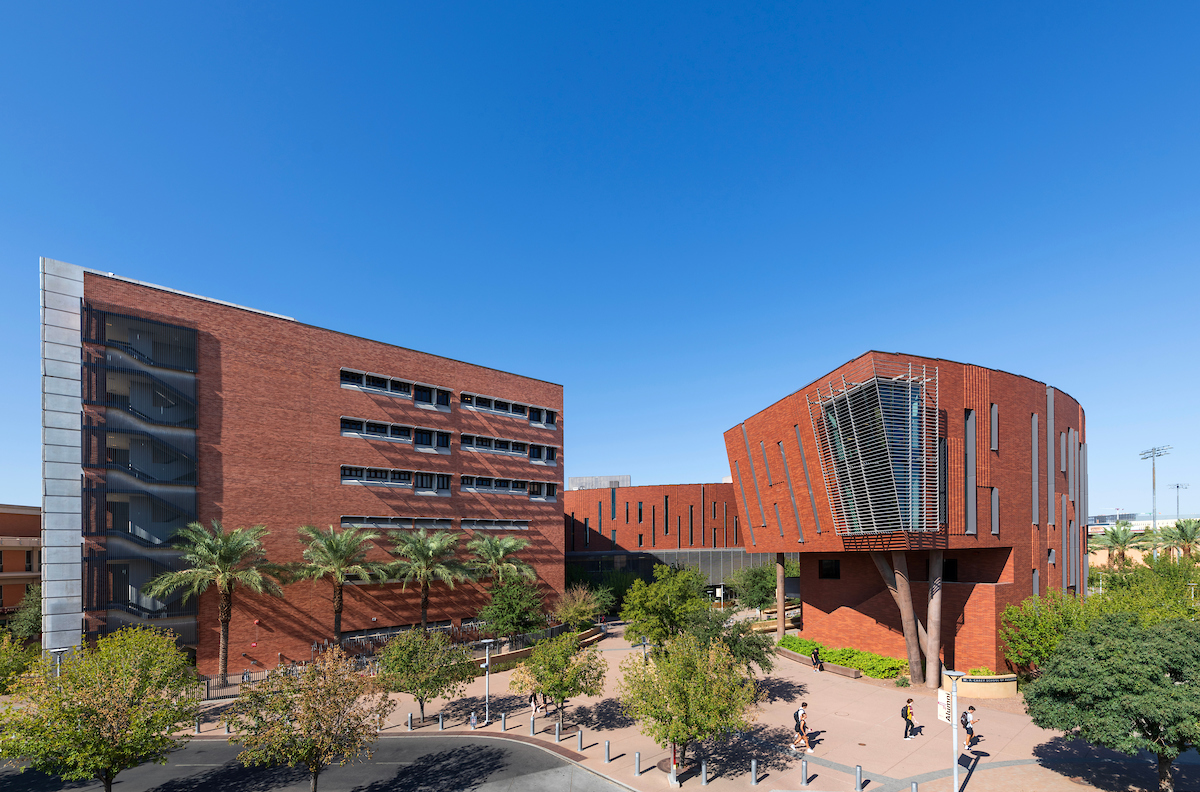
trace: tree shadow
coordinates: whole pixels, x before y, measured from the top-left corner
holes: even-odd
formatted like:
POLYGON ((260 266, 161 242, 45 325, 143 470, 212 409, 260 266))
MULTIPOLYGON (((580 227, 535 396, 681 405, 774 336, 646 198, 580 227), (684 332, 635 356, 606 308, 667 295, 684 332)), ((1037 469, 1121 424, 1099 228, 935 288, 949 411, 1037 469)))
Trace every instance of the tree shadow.
POLYGON ((6 792, 58 792, 62 790, 69 790, 78 789, 99 782, 89 781, 70 782, 33 770, 26 770, 22 772, 16 770, 0 769, 0 788, 6 792))
POLYGON ((764 703, 773 703, 777 701, 784 701, 789 702, 797 700, 808 693, 806 685, 796 683, 786 678, 766 677, 758 682, 757 686, 760 694, 760 701, 764 703))
POLYGON ((236 761, 224 766, 190 776, 174 778, 153 788, 155 792, 204 792, 208 790, 220 790, 224 792, 267 792, 294 785, 307 784, 310 775, 305 768, 283 766, 261 767, 245 767, 236 761))
MULTIPOLYGON (((446 720, 469 721, 471 713, 475 712, 480 723, 484 720, 485 702, 483 696, 471 696, 444 703, 440 710, 446 720)), ((499 720, 500 713, 505 712, 511 716, 522 711, 529 712, 528 697, 519 695, 506 694, 490 696, 490 710, 493 720, 499 720)), ((426 703, 426 724, 431 720, 436 723, 438 713, 426 703)), ((414 714, 414 723, 418 720, 416 712, 414 714)), ((545 717, 540 713, 538 717, 545 717)))
POLYGON ((770 771, 781 772, 788 769, 801 758, 801 754, 791 754, 787 748, 794 736, 794 731, 782 727, 758 725, 740 738, 733 735, 723 739, 715 739, 704 741, 691 752, 696 764, 695 772, 699 772, 698 767, 700 758, 708 759, 709 780, 718 777, 733 777, 749 774, 752 759, 757 760, 757 768, 761 778, 763 773, 770 771))
POLYGON ((508 768, 508 752, 498 747, 472 745, 425 755, 409 765, 399 769, 393 777, 353 788, 352 792, 468 792, 484 784, 491 776, 508 768))
POLYGON ((617 699, 613 698, 607 698, 592 706, 577 706, 572 713, 572 720, 582 727, 593 730, 602 731, 625 728, 634 725, 635 721, 627 716, 622 709, 617 699))
MULTIPOLYGON (((1124 792, 1129 789, 1156 789, 1158 785, 1157 756, 1148 752, 1141 752, 1135 757, 1090 744, 1084 740, 1067 736, 1054 738, 1034 748, 1033 753, 1040 765, 1073 780, 1077 779, 1105 792, 1124 792)), ((1192 764, 1179 764, 1174 764, 1173 773, 1178 788, 1195 788, 1200 782, 1200 768, 1192 764)))

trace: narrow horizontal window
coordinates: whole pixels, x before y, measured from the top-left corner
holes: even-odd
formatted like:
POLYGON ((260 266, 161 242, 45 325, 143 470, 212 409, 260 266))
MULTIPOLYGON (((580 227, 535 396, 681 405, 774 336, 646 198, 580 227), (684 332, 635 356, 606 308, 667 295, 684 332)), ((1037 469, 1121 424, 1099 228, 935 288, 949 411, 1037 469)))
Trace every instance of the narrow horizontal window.
POLYGON ((412 480, 412 473, 409 471, 392 470, 391 473, 391 480, 396 483, 407 484, 411 484, 412 480))
POLYGON ((416 429, 414 433, 414 444, 420 446, 431 446, 433 442, 432 432, 430 430, 420 429, 416 429))
POLYGON ((530 482, 528 487, 529 495, 532 497, 541 497, 543 490, 543 484, 536 482, 530 482))
POLYGON ((522 491, 526 491, 528 482, 523 481, 512 481, 512 489, 522 491))
POLYGON ((491 399, 477 396, 475 400, 475 406, 481 408, 491 409, 492 403, 491 399))
POLYGON ((491 488, 492 484, 492 479, 488 477, 476 477, 476 486, 480 488, 491 488))
POLYGON ((509 489, 511 484, 511 480, 501 479, 496 479, 494 482, 494 488, 499 489, 509 489))
POLYGON ((416 488, 423 489, 433 489, 433 474, 427 473, 417 473, 415 476, 415 480, 414 484, 416 488))
POLYGON ((378 435, 387 436, 389 431, 388 425, 380 423, 368 422, 366 424, 366 433, 372 435, 378 435))
POLYGON ((527 414, 527 409, 524 405, 514 404, 511 407, 511 412, 514 414, 521 415, 523 416, 527 414))
POLYGON ((391 392, 409 395, 411 394, 411 387, 410 383, 394 379, 390 381, 390 388, 391 392))
POLYGON ((492 439, 484 437, 475 437, 475 446, 479 448, 492 448, 492 439))
POLYGON ((527 444, 519 442, 513 442, 511 450, 515 453, 526 453, 528 449, 527 444))
POLYGON ((529 458, 535 460, 541 460, 543 456, 544 447, 532 444, 529 449, 529 458))
POLYGON ((474 398, 471 394, 462 393, 460 396, 460 403, 473 406, 474 402, 474 398))
POLYGON ((362 386, 364 380, 364 376, 362 373, 344 370, 341 370, 341 383, 356 385, 362 386))
POLYGON ((414 402, 431 404, 433 400, 433 392, 430 387, 422 386, 415 386, 414 391, 414 402))
POLYGON ((474 443, 474 437, 467 435, 460 435, 460 446, 472 446, 474 443))
POLYGON ((361 433, 364 429, 364 422, 360 420, 343 418, 341 420, 341 432, 350 432, 361 433))
POLYGON ((494 442, 494 446, 495 450, 502 451, 510 451, 510 441, 497 439, 494 442))
POLYGON ((390 471, 377 469, 368 469, 366 472, 366 480, 382 481, 386 481, 390 479, 390 471))
POLYGON ((366 375, 365 380, 366 387, 387 390, 389 389, 389 383, 387 379, 382 377, 371 375, 366 375))
POLYGON ((364 474, 364 469, 360 467, 343 466, 341 469, 341 477, 345 479, 362 479, 364 474))
POLYGON ((504 412, 509 412, 510 408, 510 403, 502 401, 496 400, 493 404, 493 409, 497 411, 504 412))
POLYGON ((475 477, 471 476, 461 476, 461 486, 469 487, 473 487, 475 484, 475 477))
POLYGON ((390 428, 390 436, 394 438, 405 439, 411 439, 411 427, 404 426, 392 425, 390 428))
POLYGON ((540 423, 542 420, 542 410, 538 408, 530 407, 529 410, 529 418, 530 422, 536 423, 540 423))

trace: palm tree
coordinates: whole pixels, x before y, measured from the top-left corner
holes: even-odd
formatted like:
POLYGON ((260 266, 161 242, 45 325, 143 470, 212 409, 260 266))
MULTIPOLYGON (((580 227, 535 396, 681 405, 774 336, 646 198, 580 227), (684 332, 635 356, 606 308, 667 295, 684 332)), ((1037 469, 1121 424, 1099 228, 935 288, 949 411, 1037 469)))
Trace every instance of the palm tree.
POLYGON ((478 577, 491 579, 494 584, 501 584, 508 580, 517 579, 536 580, 536 572, 532 567, 514 555, 529 546, 529 539, 516 536, 482 536, 477 536, 468 543, 467 548, 475 555, 469 564, 478 577))
POLYGON ((329 578, 333 587, 333 630, 336 643, 341 644, 341 621, 343 609, 343 590, 348 578, 356 577, 365 580, 376 579, 381 581, 386 577, 387 563, 367 561, 366 556, 374 541, 380 538, 381 534, 352 527, 338 532, 330 525, 328 532, 323 532, 311 525, 303 525, 298 530, 306 546, 303 552, 305 562, 294 567, 295 574, 300 579, 318 580, 329 578))
POLYGON ((387 578, 400 578, 405 589, 411 580, 420 585, 421 629, 426 631, 430 583, 443 582, 453 589, 456 582, 471 579, 470 569, 453 555, 458 537, 442 530, 430 535, 424 527, 414 532, 390 531, 389 535, 394 544, 391 552, 399 558, 388 566, 387 578))
POLYGON ((1191 558, 1196 548, 1200 543, 1200 519, 1178 519, 1174 526, 1164 529, 1164 535, 1165 545, 1172 550, 1177 550, 1182 557, 1191 558))
POLYGON ((1111 569, 1114 564, 1120 568, 1124 567, 1128 550, 1139 545, 1144 541, 1144 537, 1134 534, 1128 521, 1120 520, 1113 526, 1108 527, 1103 534, 1090 537, 1088 550, 1091 554, 1102 549, 1108 551, 1108 565, 1111 569))
POLYGON ((199 522, 193 522, 178 530, 173 537, 173 545, 183 552, 182 560, 189 568, 161 573, 142 589, 149 597, 162 598, 180 589, 185 589, 184 600, 193 595, 199 596, 211 585, 216 586, 219 596, 218 618, 220 626, 220 639, 218 672, 223 681, 228 671, 228 642, 235 587, 242 586, 255 593, 283 596, 278 580, 284 572, 282 567, 267 561, 261 539, 269 532, 263 525, 226 531, 218 520, 213 520, 211 530, 199 522))

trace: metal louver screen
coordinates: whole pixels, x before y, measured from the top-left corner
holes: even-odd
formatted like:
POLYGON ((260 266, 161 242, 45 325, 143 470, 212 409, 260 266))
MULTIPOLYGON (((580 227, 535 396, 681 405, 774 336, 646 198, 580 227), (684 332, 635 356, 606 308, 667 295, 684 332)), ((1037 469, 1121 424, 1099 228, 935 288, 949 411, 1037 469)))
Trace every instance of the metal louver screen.
POLYGON ((937 369, 932 367, 882 363, 867 360, 835 382, 831 381, 808 397, 809 410, 836 532, 840 535, 938 531, 939 526, 938 401, 937 369))

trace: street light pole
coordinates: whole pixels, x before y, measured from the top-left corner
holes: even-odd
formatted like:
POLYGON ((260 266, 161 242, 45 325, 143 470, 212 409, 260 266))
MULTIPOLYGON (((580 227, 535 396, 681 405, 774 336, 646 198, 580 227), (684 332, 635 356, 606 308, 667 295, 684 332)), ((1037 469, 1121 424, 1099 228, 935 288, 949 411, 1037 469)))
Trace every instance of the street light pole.
POLYGON ((952 683, 951 698, 952 752, 953 760, 953 792, 959 792, 959 763, 960 753, 957 747, 958 724, 957 685, 958 679, 965 676, 965 672, 946 670, 944 674, 950 678, 952 683))
MULTIPOLYGON (((1170 445, 1153 447, 1140 453, 1140 459, 1144 460, 1149 458, 1152 462, 1152 531, 1155 538, 1154 541, 1157 542, 1157 522, 1156 493, 1156 458, 1167 455, 1172 448, 1170 445)), ((1153 556, 1156 561, 1158 557, 1158 547, 1155 543, 1153 556)))
POLYGON ((1175 483, 1168 486, 1176 490, 1177 505, 1176 514, 1176 525, 1178 525, 1180 517, 1180 497, 1179 492, 1183 489, 1188 489, 1189 485, 1185 483, 1175 483))
POLYGON ((61 659, 63 654, 70 650, 63 648, 58 648, 50 650, 55 655, 55 674, 56 678, 61 677, 61 659))
POLYGON ((483 642, 485 646, 485 662, 484 666, 485 672, 485 725, 490 724, 490 645, 495 639, 484 639, 483 642))

